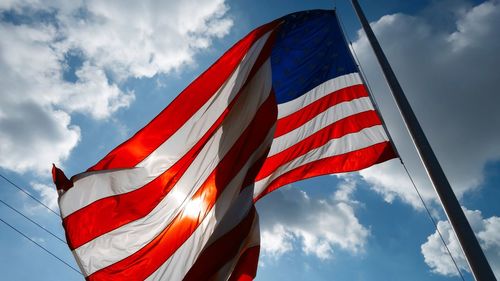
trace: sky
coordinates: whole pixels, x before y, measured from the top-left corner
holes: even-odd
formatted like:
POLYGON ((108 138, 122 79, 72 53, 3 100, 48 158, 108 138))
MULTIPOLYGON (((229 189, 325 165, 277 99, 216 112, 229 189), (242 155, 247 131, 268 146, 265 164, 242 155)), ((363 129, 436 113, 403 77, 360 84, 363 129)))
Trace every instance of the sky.
MULTIPOLYGON (((254 28, 281 16, 299 10, 336 7, 346 33, 397 148, 466 280, 473 280, 459 247, 402 123, 372 52, 348 1, 226 1, 222 0, 172 1, 68 1, 0 0, 0 172, 51 208, 57 209, 57 195, 50 179, 51 164, 55 163, 71 175, 85 170, 143 126, 164 108, 175 96, 237 41, 254 28)), ((497 109, 500 99, 497 83, 500 63, 500 1, 430 0, 399 1, 393 0, 370 1, 364 0, 361 4, 458 198, 498 279, 500 275, 500 114, 497 109)), ((461 280, 399 159, 395 159, 356 173, 320 177, 291 184, 269 195, 257 204, 261 230, 261 256, 256 280, 461 280)), ((0 222, 0 269, 3 280, 83 280, 81 276, 0 222)), ((0 178, 0 199, 59 236, 64 237, 60 219, 0 178)), ((0 207, 0 218, 13 226, 72 266, 77 267, 67 246, 30 223, 2 203, 0 207)))

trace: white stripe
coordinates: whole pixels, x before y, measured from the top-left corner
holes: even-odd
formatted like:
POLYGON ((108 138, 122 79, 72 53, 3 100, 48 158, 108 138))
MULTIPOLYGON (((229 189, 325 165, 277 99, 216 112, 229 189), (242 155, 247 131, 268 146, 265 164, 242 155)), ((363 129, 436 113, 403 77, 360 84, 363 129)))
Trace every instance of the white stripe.
POLYGON ((266 139, 262 144, 252 155, 244 166, 233 179, 221 195, 214 206, 197 229, 193 233, 183 245, 178 248, 175 253, 150 276, 146 280, 150 281, 155 280, 182 280, 193 265, 200 254, 213 240, 213 235, 224 235, 218 230, 221 229, 229 231, 234 222, 239 223, 246 215, 253 204, 252 196, 254 192, 252 188, 245 188, 239 193, 242 183, 246 174, 254 163, 264 152, 271 143, 274 129, 271 129, 266 139))
POLYGON ((312 150, 305 154, 294 159, 278 168, 269 176, 255 183, 254 194, 254 198, 257 198, 259 194, 263 192, 272 181, 287 172, 304 165, 321 159, 343 154, 365 148, 379 143, 388 141, 388 138, 382 126, 380 125, 376 125, 359 131, 359 132, 348 134, 340 138, 330 140, 329 142, 322 146, 312 150))
POLYGON ((278 118, 282 118, 289 115, 321 98, 330 94, 331 93, 347 87, 362 84, 362 80, 357 72, 356 72, 334 78, 323 83, 317 86, 313 89, 297 98, 282 104, 278 104, 278 118))
POLYGON ((133 169, 97 172, 80 174, 79 179, 74 182, 74 186, 58 198, 62 218, 100 199, 129 192, 141 187, 151 181, 169 168, 185 154, 206 132, 223 112, 234 97, 240 90, 268 38, 271 33, 267 33, 255 42, 231 76, 211 99, 206 103, 172 136, 133 169))
POLYGON ((271 149, 268 156, 269 157, 279 153, 310 136, 320 130, 342 119, 352 115, 366 111, 373 110, 373 106, 369 97, 364 97, 340 103, 319 114, 301 126, 291 131, 286 134, 274 139, 271 149))
POLYGON ((255 115, 255 113, 268 96, 271 90, 271 73, 270 64, 267 60, 246 87, 230 112, 216 132, 200 152, 176 185, 154 209, 146 216, 100 236, 73 251, 80 259, 85 273, 90 274, 100 269, 110 265, 132 254, 154 239, 189 202, 191 198, 236 141, 255 115))

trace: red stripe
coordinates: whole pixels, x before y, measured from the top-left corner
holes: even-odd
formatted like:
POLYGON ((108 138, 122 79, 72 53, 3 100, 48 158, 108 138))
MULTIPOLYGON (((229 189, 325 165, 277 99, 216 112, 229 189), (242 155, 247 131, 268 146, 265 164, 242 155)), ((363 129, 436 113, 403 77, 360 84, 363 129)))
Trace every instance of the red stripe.
MULTIPOLYGON (((169 169, 153 180, 144 186, 128 193, 122 194, 101 199, 77 211, 66 217, 63 221, 63 226, 66 228, 68 244, 71 249, 75 249, 101 235, 140 218, 146 215, 166 196, 181 177, 206 143, 218 127, 220 126, 246 86, 267 59, 272 49, 272 45, 274 38, 274 32, 269 38, 258 57, 246 81, 239 92, 223 113, 193 148, 169 169)), ((261 162, 256 171, 262 166, 261 162)), ((256 172, 252 175, 255 177, 256 172)))
POLYGON ((257 270, 259 254, 260 250, 260 246, 255 246, 247 249, 245 251, 241 256, 229 280, 227 281, 251 281, 255 278, 257 270))
POLYGON ((364 86, 365 85, 353 85, 336 91, 329 94, 304 107, 292 114, 285 117, 281 118, 277 125, 276 132, 274 137, 276 138, 285 134, 301 126, 313 118, 331 107, 343 102, 350 101, 359 98, 369 96, 364 86))
MULTIPOLYGON (((332 139, 339 138, 348 134, 358 132, 362 129, 382 124, 375 111, 371 110, 352 115, 329 125, 301 141, 293 145, 281 152, 272 156, 268 157, 255 180, 258 181, 267 177, 273 173, 277 168, 284 164, 289 162, 298 157, 305 154, 314 149, 322 146, 332 139)), ((278 124, 282 121, 279 119, 278 124)))
POLYGON ((210 276, 214 276, 224 265, 237 256, 242 245, 242 243, 249 234, 251 232, 256 212, 254 206, 252 206, 245 218, 241 222, 228 232, 219 238, 202 252, 199 257, 186 275, 183 280, 188 281, 210 280, 210 276))
POLYGON ((149 243, 137 252, 118 262, 89 275, 88 280, 141 280, 150 275, 170 257, 192 234, 210 211, 227 185, 248 160, 251 155, 259 146, 263 144, 268 133, 273 124, 269 120, 276 120, 277 110, 274 95, 270 96, 257 112, 255 117, 227 154, 192 198, 191 201, 197 200, 201 202, 198 216, 194 218, 186 215, 184 210, 156 237, 149 243))
POLYGON ((148 124, 140 130, 131 138, 118 146, 91 168, 87 171, 93 171, 110 169, 129 168, 133 167, 139 163, 156 149, 171 136, 202 106, 208 101, 219 88, 223 85, 254 43, 266 33, 276 27, 279 22, 275 21, 258 28, 253 31, 235 45, 229 50, 214 64, 202 74, 179 95, 157 116, 148 124))
POLYGON ((265 191, 260 194, 254 201, 258 200, 264 196, 280 187, 293 182, 309 178, 327 174, 339 173, 357 171, 388 160, 397 157, 388 141, 369 146, 369 147, 343 154, 321 159, 296 168, 278 177, 269 184, 265 191))

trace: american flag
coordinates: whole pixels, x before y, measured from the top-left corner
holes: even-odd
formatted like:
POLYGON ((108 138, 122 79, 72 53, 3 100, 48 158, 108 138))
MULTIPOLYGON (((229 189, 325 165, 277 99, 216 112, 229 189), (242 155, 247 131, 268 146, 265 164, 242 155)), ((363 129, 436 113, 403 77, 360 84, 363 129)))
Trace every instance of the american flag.
POLYGON ((387 136, 364 86, 340 28, 334 11, 316 10, 293 13, 257 28, 228 50, 221 58, 191 84, 151 122, 85 172, 67 179, 61 170, 54 167, 53 174, 59 194, 59 205, 69 246, 87 280, 252 280, 256 273, 259 251, 259 227, 254 202, 266 194, 284 185, 310 177, 332 173, 355 171, 395 157, 387 136))

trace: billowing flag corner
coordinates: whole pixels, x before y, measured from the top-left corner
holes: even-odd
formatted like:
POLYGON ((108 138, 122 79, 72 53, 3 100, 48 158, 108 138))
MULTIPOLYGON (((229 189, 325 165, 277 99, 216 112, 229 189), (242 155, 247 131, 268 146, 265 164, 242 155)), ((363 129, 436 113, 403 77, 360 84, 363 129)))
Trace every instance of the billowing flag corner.
POLYGON ((334 10, 314 10, 290 14, 254 30, 236 44, 192 83, 169 105, 147 125, 85 172, 67 179, 63 172, 54 166, 53 177, 59 193, 59 205, 69 246, 87 280, 252 280, 256 275, 260 243, 258 219, 253 203, 266 194, 286 184, 323 174, 356 171, 396 157, 377 113, 374 108, 340 28, 334 10))

